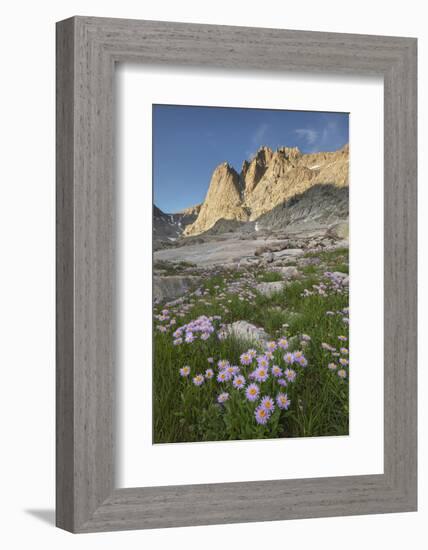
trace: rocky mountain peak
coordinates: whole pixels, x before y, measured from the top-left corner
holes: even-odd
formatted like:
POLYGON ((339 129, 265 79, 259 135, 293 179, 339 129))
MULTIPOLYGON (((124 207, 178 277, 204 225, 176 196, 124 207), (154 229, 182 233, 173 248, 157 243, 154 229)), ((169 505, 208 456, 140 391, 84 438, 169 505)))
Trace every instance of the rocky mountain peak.
POLYGON ((248 213, 242 206, 242 183, 239 175, 234 168, 230 166, 226 161, 216 167, 212 175, 207 194, 195 222, 187 227, 184 232, 184 235, 197 234, 206 230, 213 226, 220 218, 238 220, 244 221, 248 219, 248 213))
POLYGON ((280 147, 277 149, 277 153, 281 154, 282 153, 285 157, 287 159, 296 159, 302 156, 302 154, 299 149, 298 147, 290 147, 282 146, 284 147, 280 147))
POLYGON ((303 193, 314 185, 332 185, 340 188, 348 185, 348 170, 349 148, 347 144, 338 151, 304 154, 296 147, 280 147, 275 151, 266 146, 262 146, 251 159, 243 162, 240 175, 226 162, 217 166, 212 175, 208 191, 195 222, 186 227, 183 235, 197 235, 213 227, 219 219, 242 221, 254 220, 295 196, 303 193))
POLYGON ((252 192, 265 173, 273 155, 273 151, 267 146, 263 146, 262 145, 250 161, 244 161, 241 172, 241 179, 244 195, 247 196, 252 192))
POLYGON ((272 149, 265 145, 262 145, 258 150, 252 160, 256 159, 257 160, 261 163, 267 164, 271 158, 273 154, 273 153, 272 149))

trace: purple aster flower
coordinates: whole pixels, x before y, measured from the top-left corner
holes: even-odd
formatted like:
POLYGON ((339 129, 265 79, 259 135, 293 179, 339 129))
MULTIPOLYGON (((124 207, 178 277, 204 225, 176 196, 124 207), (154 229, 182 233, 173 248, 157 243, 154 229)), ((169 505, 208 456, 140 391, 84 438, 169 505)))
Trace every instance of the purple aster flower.
POLYGON ((225 392, 219 394, 217 398, 218 403, 222 404, 229 399, 229 393, 225 392))
POLYGON ((287 410, 289 407, 291 403, 286 393, 278 393, 276 400, 277 404, 280 409, 287 410))
POLYGON ((273 365, 271 369, 273 376, 277 377, 277 378, 282 376, 282 369, 277 365, 273 365))
POLYGON ((348 355, 349 352, 347 348, 343 347, 340 348, 340 353, 342 353, 344 355, 348 355))
POLYGON ((302 367, 306 367, 308 363, 307 359, 302 355, 301 357, 297 359, 297 361, 302 367))
POLYGON ((308 342, 312 339, 311 338, 310 336, 306 334, 302 334, 301 336, 301 340, 308 342))
POLYGON ((193 382, 195 386, 201 386, 204 382, 204 377, 202 374, 198 374, 193 378, 193 382))
POLYGON ((205 373, 205 377, 206 379, 210 379, 213 378, 214 374, 214 373, 213 369, 209 368, 207 369, 206 369, 205 373))
POLYGON ((230 364, 229 361, 222 359, 224 360, 219 360, 217 364, 219 369, 224 370, 222 369, 226 369, 230 364))
POLYGON ((259 386, 256 385, 258 384, 251 383, 247 388, 245 393, 246 397, 249 401, 254 401, 258 398, 260 391, 259 386))
POLYGON ((201 340, 202 340, 206 341, 210 336, 210 332, 203 332, 201 335, 201 340))
POLYGON ((267 367, 259 366, 254 372, 254 379, 259 382, 262 382, 267 380, 269 375, 268 373, 268 369, 267 367))
POLYGON ((339 363, 343 366, 347 366, 349 363, 348 359, 342 357, 339 359, 339 363))
POLYGON ((329 362, 328 367, 330 370, 334 370, 337 369, 337 365, 334 363, 330 363, 329 362))
POLYGON ((266 345, 266 349, 270 352, 272 352, 276 350, 277 346, 276 342, 274 341, 268 341, 266 345))
POLYGON ((195 337, 193 333, 191 332, 187 332, 185 336, 185 339, 186 343, 192 343, 195 339, 195 337))
POLYGON ((257 362, 259 367, 267 368, 269 365, 269 360, 267 356, 266 355, 262 355, 262 356, 257 357, 257 362))
POLYGON ((278 379, 278 384, 281 386, 286 387, 288 384, 286 380, 282 378, 278 379))
POLYGON ((228 380, 228 376, 226 372, 223 369, 222 372, 221 370, 217 376, 217 381, 220 382, 224 382, 228 380))
POLYGON ((260 406, 270 413, 271 413, 274 411, 275 407, 274 401, 270 396, 266 396, 261 400, 261 404, 260 406))
POLYGON ((208 357, 210 358, 207 358, 208 363, 212 364, 214 363, 214 359, 212 357, 208 357))
POLYGON ((347 374, 345 370, 346 369, 341 369, 337 371, 337 375, 341 378, 343 379, 346 378, 347 374))
POLYGON ((325 350, 327 351, 334 352, 336 351, 336 348, 327 343, 323 342, 322 344, 321 342, 321 347, 325 350))
POLYGON ((257 351, 254 349, 250 349, 246 352, 254 359, 257 355, 257 351))
POLYGON ((256 422, 263 425, 266 424, 269 419, 270 415, 268 411, 262 407, 261 406, 257 408, 256 407, 255 414, 256 422))
POLYGON ((240 373, 240 369, 238 366, 234 366, 230 365, 224 370, 226 370, 228 374, 232 376, 237 375, 240 373))
POLYGON ((233 386, 239 390, 245 387, 245 383, 246 383, 244 376, 240 375, 236 376, 235 376, 233 380, 233 386))
POLYGON ((240 361, 242 365, 247 365, 251 364, 252 360, 252 359, 251 355, 247 352, 246 352, 240 355, 240 361))
POLYGON ((338 338, 340 341, 345 342, 347 341, 347 337, 342 335, 339 335, 338 338))
POLYGON ((173 345, 176 346, 182 344, 183 341, 182 338, 177 338, 173 341, 173 345))
POLYGON ((331 350, 331 346, 327 343, 326 342, 322 342, 321 344, 321 348, 327 351, 330 351, 331 350))
POLYGON ((190 368, 189 366, 185 366, 181 368, 180 369, 180 376, 184 377, 188 377, 190 374, 190 368))
POLYGON ((288 364, 293 364, 294 362, 294 354, 289 352, 287 352, 283 357, 284 361, 288 364))
POLYGON ((284 350, 286 350, 287 349, 289 345, 288 341, 285 337, 281 337, 278 341, 278 346, 284 350))
POLYGON ((294 382, 294 381, 296 377, 296 373, 293 369, 287 368, 284 372, 285 378, 290 382, 294 382))

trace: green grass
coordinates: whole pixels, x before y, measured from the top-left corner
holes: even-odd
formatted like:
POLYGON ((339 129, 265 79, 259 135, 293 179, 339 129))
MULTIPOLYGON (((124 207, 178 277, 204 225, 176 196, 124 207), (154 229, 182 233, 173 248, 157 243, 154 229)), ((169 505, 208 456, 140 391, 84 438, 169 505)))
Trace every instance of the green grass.
POLYGON ((275 282, 283 280, 283 278, 281 274, 277 272, 272 272, 266 271, 268 272, 262 272, 257 275, 257 280, 260 282, 275 282))
POLYGON ((300 269, 301 272, 305 275, 312 275, 316 274, 320 272, 320 268, 319 265, 310 265, 306 266, 302 266, 300 269))
MULTIPOLYGON (((320 346, 324 342, 339 348, 338 335, 347 335, 347 326, 343 321, 343 314, 325 315, 330 311, 337 312, 348 306, 348 294, 329 292, 325 297, 315 293, 304 297, 304 292, 314 292, 313 286, 325 281, 323 274, 324 270, 347 272, 347 249, 318 253, 325 265, 300 268, 302 278, 286 285, 283 290, 270 297, 263 296, 253 288, 256 282, 277 280, 278 273, 258 271, 246 276, 240 271, 214 276, 204 282, 205 296, 186 297, 186 309, 179 305, 169 309, 176 322, 172 330, 162 333, 156 330, 154 337, 153 401, 154 443, 239 439, 343 435, 348 433, 348 378, 342 380, 326 366, 336 358, 320 346), (220 341, 212 335, 207 341, 198 340, 174 346, 172 332, 176 328, 202 315, 220 315, 223 323, 245 320, 264 329, 274 340, 284 335, 290 340, 290 350, 302 349, 308 362, 307 368, 296 367, 298 374, 295 382, 289 384, 285 391, 291 400, 290 408, 283 412, 277 407, 266 426, 258 425, 254 418, 254 405, 246 400, 242 392, 232 388, 230 382, 221 384, 214 380, 208 380, 199 388, 192 383, 192 377, 210 367, 207 358, 226 359, 233 365, 239 365, 239 356, 256 343, 241 341, 230 337, 220 341), (223 405, 217 405, 217 397, 223 389, 229 392, 231 398, 223 405), (191 366, 191 377, 186 379, 179 377, 179 369, 185 365, 191 366), (303 349, 300 338, 303 333, 312 338, 303 349), (241 300, 235 291, 236 284, 240 284, 241 294, 246 298, 241 300), (184 311, 184 317, 178 317, 180 309, 184 311)), ((275 396, 280 389, 272 376, 261 387, 263 395, 275 396)), ((283 352, 275 351, 275 363, 284 368, 283 352)), ((247 377, 254 367, 242 367, 243 374, 247 377)))
POLYGON ((322 262, 327 263, 336 263, 337 259, 342 257, 347 260, 348 256, 348 248, 338 248, 334 250, 315 252, 308 252, 304 254, 304 257, 310 258, 313 257, 319 257, 322 262))
POLYGON ((346 273, 349 273, 349 265, 345 263, 336 263, 338 264, 333 264, 330 266, 329 267, 330 271, 334 272, 335 271, 346 273))

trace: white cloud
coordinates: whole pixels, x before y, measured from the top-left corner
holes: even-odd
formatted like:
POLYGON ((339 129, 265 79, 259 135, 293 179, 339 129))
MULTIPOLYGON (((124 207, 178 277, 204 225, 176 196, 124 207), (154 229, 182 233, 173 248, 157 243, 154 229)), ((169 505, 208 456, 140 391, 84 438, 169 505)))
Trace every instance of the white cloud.
POLYGON ((263 142, 270 128, 270 125, 266 123, 261 123, 250 136, 251 142, 250 148, 245 151, 246 157, 247 159, 251 159, 255 154, 258 149, 264 144, 263 142))
POLYGON ((326 143, 328 139, 331 139, 336 137, 338 126, 337 128, 337 123, 334 121, 329 121, 326 127, 323 131, 322 138, 322 143, 326 143))
POLYGON ((269 128, 269 125, 266 123, 261 123, 255 131, 252 137, 252 141, 255 146, 258 146, 263 145, 260 142, 266 135, 269 128))
POLYGON ((302 128, 300 129, 296 129, 295 132, 299 137, 305 140, 308 145, 310 145, 314 144, 317 140, 319 136, 318 132, 316 130, 309 128, 302 128))

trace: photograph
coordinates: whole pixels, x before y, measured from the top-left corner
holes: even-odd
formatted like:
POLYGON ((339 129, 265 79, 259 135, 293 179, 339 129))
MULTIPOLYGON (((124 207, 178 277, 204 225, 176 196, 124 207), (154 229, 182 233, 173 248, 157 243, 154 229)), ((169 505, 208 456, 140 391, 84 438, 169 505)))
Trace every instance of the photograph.
POLYGON ((254 4, 242 0, 142 2, 23 0, 2 5, 3 77, 2 94, 1 296, 2 434, 2 481, 0 549, 57 550, 220 550, 239 546, 251 550, 279 545, 299 550, 402 550, 423 548, 428 525, 428 478, 422 465, 428 462, 426 388, 423 335, 428 332, 428 285, 428 251, 423 239, 428 193, 427 177, 428 109, 417 102, 428 95, 428 28, 422 2, 306 2, 288 4, 275 0, 254 4))
POLYGON ((164 105, 153 105, 153 297, 154 301, 153 360, 153 443, 170 443, 349 435, 349 113, 164 105))

